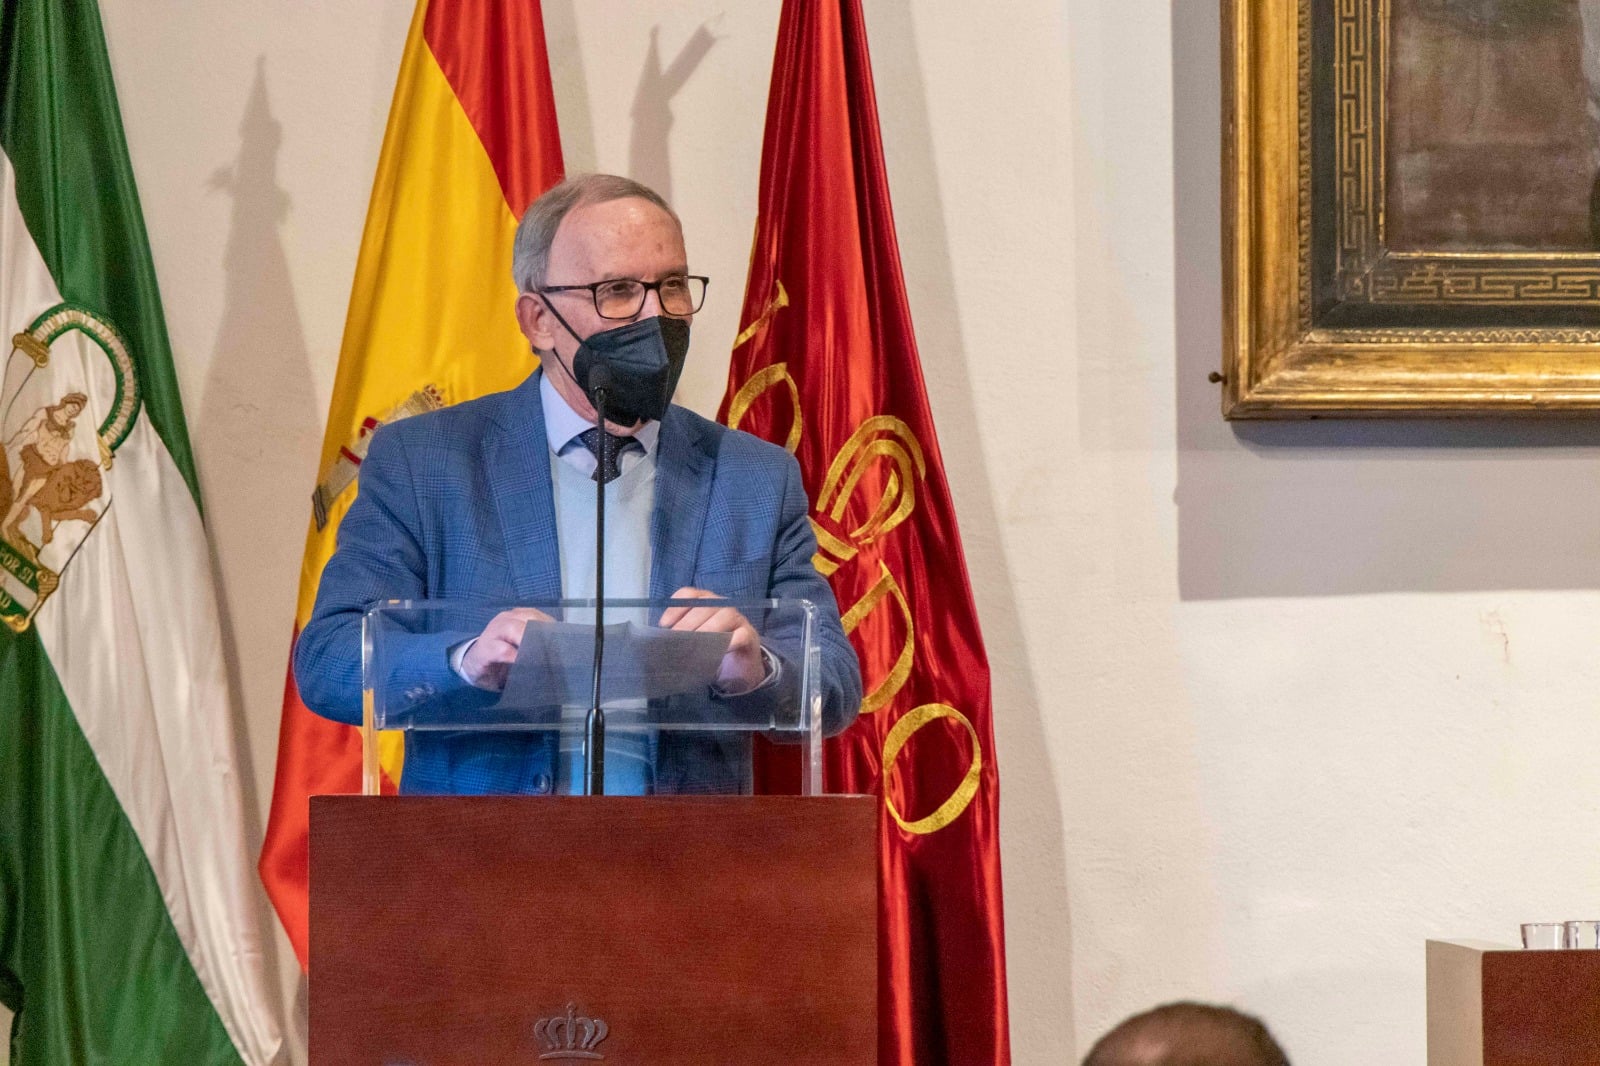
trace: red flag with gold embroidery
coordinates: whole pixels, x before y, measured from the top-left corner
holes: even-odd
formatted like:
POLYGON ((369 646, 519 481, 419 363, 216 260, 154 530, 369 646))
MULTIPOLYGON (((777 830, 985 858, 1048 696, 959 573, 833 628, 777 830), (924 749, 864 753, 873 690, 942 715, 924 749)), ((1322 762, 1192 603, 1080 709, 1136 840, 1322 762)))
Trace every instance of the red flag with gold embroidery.
POLYGON ((910 321, 889 197, 860 0, 784 0, 766 122, 757 229, 743 313, 720 418, 780 444, 798 456, 812 500, 820 569, 829 576, 860 659, 867 693, 858 723, 827 746, 829 789, 881 794, 880 1063, 902 1066, 1003 1064, 1009 1062, 998 827, 998 783, 993 752, 989 672, 910 321))
MULTIPOLYGON (((328 419, 301 576, 295 636, 309 619, 322 569, 333 553, 337 526, 355 494, 356 475, 372 430, 386 421, 513 387, 529 373, 528 351, 511 312, 516 296, 509 263, 516 222, 530 202, 561 178, 562 160, 540 9, 537 0, 513 4, 478 0, 418 0, 401 63, 362 240, 328 419)), ((258 870, 304 968, 307 962, 308 796, 360 791, 361 767, 358 730, 317 717, 301 703, 291 669, 286 686, 273 802, 258 870)), ((397 737, 382 744, 386 792, 397 779, 403 753, 397 737)))

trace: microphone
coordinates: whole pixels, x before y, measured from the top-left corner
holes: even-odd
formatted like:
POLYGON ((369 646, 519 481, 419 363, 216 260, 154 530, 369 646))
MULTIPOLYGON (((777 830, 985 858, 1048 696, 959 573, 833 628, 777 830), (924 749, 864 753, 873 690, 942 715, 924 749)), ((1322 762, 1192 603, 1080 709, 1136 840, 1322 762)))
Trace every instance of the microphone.
POLYGON ((602 359, 596 359, 590 363, 585 381, 582 383, 586 393, 596 407, 598 418, 597 423, 603 430, 604 414, 600 412, 599 405, 605 400, 597 398, 597 393, 608 393, 613 383, 612 371, 609 363, 602 359))
POLYGON ((605 428, 608 397, 612 384, 611 368, 604 360, 596 360, 590 366, 586 381, 582 383, 596 412, 596 423, 600 431, 595 482, 596 498, 595 627, 591 706, 586 721, 584 744, 584 782, 586 795, 604 795, 605 715, 601 705, 601 686, 604 650, 605 495, 604 472, 611 457, 612 441, 605 428))

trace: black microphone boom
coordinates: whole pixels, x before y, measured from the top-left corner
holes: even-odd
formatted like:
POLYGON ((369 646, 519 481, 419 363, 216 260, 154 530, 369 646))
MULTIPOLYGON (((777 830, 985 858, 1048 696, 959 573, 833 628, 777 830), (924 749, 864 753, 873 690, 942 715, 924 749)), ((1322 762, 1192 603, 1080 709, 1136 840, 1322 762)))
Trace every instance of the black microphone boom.
POLYGON ((600 430, 596 474, 596 522, 595 627, 591 706, 587 717, 584 742, 585 764, 585 795, 604 795, 605 715, 601 705, 601 685, 604 649, 605 491, 605 473, 612 458, 612 442, 606 427, 607 398, 611 385, 611 369, 603 360, 596 360, 590 367, 583 386, 596 412, 596 424, 600 430))

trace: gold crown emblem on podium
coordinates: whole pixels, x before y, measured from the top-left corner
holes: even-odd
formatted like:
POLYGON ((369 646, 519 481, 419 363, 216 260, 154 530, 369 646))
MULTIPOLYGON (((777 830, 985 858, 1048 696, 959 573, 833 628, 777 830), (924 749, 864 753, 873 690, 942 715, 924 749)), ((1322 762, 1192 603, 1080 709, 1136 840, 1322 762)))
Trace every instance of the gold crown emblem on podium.
POLYGON ((604 1020, 577 1014, 574 1004, 568 1003, 565 1014, 539 1019, 534 1028, 534 1035, 543 1042, 547 1050, 539 1055, 540 1060, 604 1060, 604 1054, 594 1050, 608 1035, 608 1026, 604 1020))

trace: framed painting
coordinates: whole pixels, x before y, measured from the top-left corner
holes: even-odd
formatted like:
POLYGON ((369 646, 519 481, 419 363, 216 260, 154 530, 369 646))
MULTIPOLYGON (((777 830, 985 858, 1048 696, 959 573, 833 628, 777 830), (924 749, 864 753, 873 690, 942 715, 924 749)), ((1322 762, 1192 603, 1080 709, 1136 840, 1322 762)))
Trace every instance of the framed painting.
POLYGON ((1224 416, 1235 419, 1330 416, 1600 414, 1600 0, 1224 0, 1224 416))

